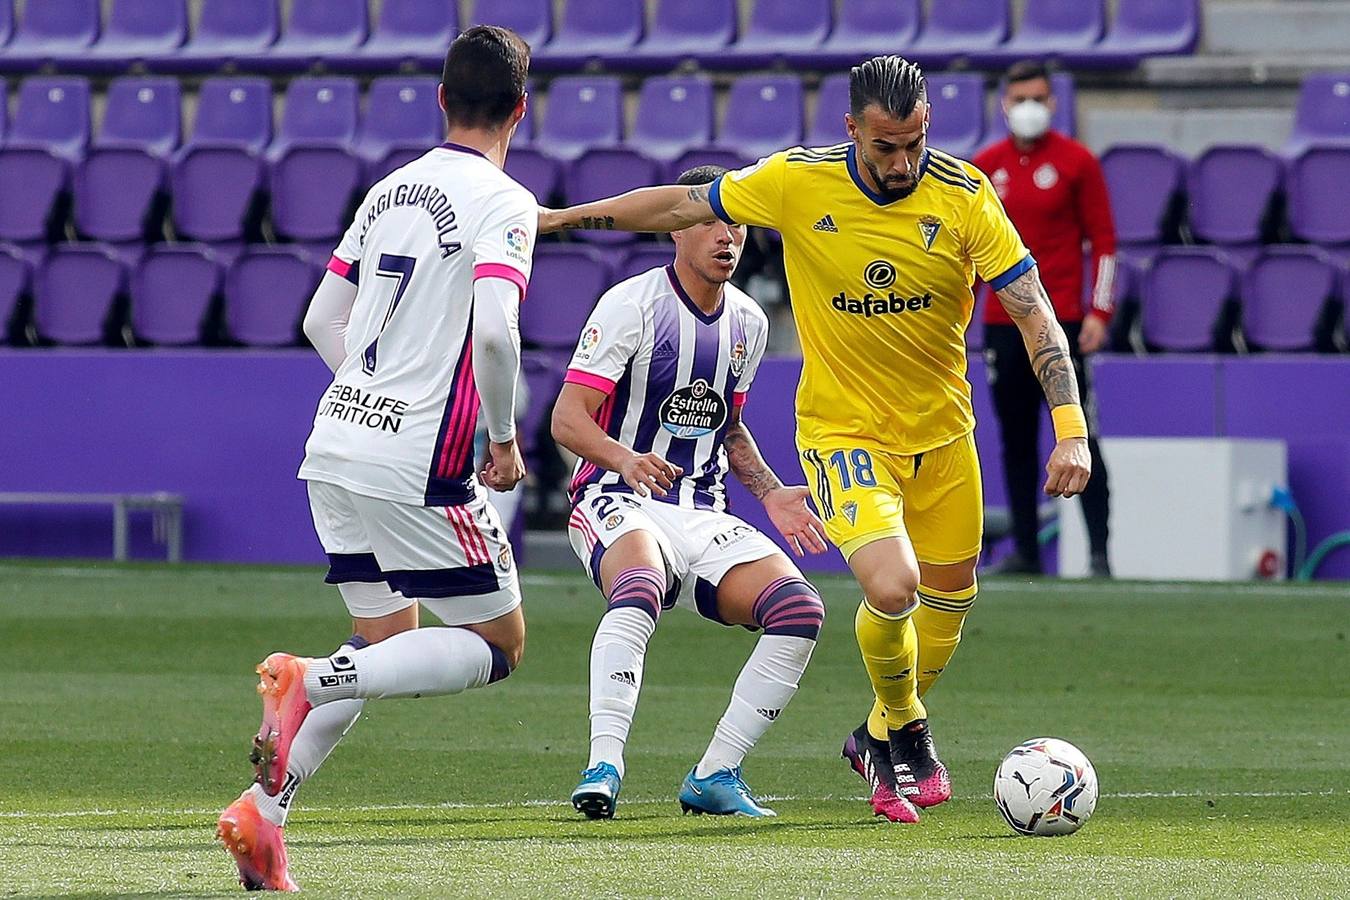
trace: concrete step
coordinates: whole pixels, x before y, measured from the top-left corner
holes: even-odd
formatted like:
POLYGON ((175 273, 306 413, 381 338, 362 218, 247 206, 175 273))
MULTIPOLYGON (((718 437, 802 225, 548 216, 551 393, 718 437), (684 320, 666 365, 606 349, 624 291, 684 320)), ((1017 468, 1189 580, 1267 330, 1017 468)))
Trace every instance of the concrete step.
POLYGON ((1217 144, 1257 144, 1275 152, 1282 149, 1292 129, 1293 114, 1291 109, 1196 109, 1188 110, 1109 108, 1079 108, 1080 138, 1097 154, 1116 144, 1133 143, 1163 144, 1184 155, 1192 157, 1217 144))
POLYGON ((1202 3, 1202 54, 1234 54, 1260 56, 1290 56, 1302 54, 1341 54, 1343 58, 1350 41, 1350 3, 1343 0, 1260 0, 1256 2, 1214 2, 1202 3))

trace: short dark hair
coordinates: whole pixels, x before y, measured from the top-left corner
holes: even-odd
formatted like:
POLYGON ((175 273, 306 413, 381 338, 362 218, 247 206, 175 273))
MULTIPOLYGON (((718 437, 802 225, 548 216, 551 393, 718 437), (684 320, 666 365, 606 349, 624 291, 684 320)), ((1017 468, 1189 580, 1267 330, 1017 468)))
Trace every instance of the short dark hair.
POLYGON ((874 57, 851 69, 849 82, 850 112, 856 118, 860 118, 867 105, 876 104, 889 115, 902 120, 913 113, 917 102, 927 99, 926 81, 919 66, 896 55, 874 57))
POLYGON ((530 47, 513 30, 497 26, 477 25, 463 32, 453 41, 446 55, 441 82, 445 97, 446 115, 448 125, 472 128, 493 128, 505 122, 524 94, 530 59, 530 47))
POLYGON ((1050 84, 1050 70, 1045 62, 1038 60, 1023 60, 1013 64, 1007 71, 1006 80, 1008 84, 1016 83, 1039 79, 1045 79, 1050 84))
POLYGON ((702 165, 688 169, 681 173, 675 183, 682 186, 691 186, 711 183, 729 170, 725 167, 718 165, 702 165))

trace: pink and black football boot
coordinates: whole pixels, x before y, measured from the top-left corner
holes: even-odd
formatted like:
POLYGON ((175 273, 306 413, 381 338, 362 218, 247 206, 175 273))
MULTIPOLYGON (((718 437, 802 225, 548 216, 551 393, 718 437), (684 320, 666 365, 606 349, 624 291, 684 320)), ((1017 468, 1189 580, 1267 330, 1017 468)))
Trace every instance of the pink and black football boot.
POLYGON ((865 723, 848 736, 843 746, 841 755, 868 785, 871 795, 869 799, 874 815, 883 817, 892 822, 911 824, 919 822, 919 813, 913 804, 898 792, 888 743, 871 737, 865 723))
POLYGON ((907 798, 916 808, 930 808, 951 799, 951 787, 948 769, 937 757, 927 719, 917 719, 901 728, 889 730, 889 750, 894 769, 898 792, 907 798))

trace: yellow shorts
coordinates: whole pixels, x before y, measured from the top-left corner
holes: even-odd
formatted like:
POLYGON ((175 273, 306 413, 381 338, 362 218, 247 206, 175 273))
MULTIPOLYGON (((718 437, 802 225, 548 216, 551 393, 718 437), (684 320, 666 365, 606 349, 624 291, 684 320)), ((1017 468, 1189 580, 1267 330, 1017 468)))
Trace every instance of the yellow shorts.
POLYGON ((847 559, 860 547, 883 538, 908 535, 919 561, 938 565, 953 564, 976 556, 981 548, 983 521, 982 483, 973 433, 936 449, 917 455, 902 455, 855 447, 801 447, 799 457, 829 538, 847 559))

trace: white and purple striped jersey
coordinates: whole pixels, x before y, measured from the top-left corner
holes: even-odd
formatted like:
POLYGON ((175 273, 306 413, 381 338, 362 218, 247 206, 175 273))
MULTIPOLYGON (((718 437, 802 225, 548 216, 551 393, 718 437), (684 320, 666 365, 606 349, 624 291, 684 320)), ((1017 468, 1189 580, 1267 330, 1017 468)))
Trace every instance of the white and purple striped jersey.
POLYGON ((319 402, 299 477, 336 484, 358 494, 399 502, 431 506, 462 505, 475 496, 473 440, 479 405, 472 364, 473 281, 495 276, 516 283, 523 299, 531 270, 538 215, 535 197, 474 149, 446 143, 393 172, 371 188, 327 268, 358 286, 345 337, 345 357, 319 402))
MULTIPOLYGON (((743 405, 768 341, 768 318, 749 296, 731 284, 725 284, 721 308, 711 316, 702 312, 681 288, 672 265, 651 270, 615 285, 601 297, 580 337, 565 380, 607 393, 595 420, 612 438, 640 453, 654 452, 684 470, 669 493, 657 499, 687 507, 726 510, 725 479, 728 467, 723 441, 734 409, 743 405)), ((573 503, 590 491, 632 493, 619 475, 579 459, 571 484, 573 503)))

